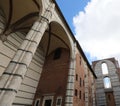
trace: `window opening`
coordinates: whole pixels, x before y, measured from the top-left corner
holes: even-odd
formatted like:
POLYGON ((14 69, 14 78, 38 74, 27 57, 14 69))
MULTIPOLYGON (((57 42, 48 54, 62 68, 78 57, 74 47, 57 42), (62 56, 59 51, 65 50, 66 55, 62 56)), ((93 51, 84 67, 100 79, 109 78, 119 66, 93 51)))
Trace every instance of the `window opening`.
POLYGON ((61 48, 57 48, 55 51, 53 60, 54 59, 55 60, 60 58, 62 50, 61 52, 61 48))
POLYGON ((35 105, 33 106, 39 106, 40 104, 40 99, 36 99, 35 101, 35 105))
POLYGON ((76 82, 78 79, 78 74, 76 74, 76 82))
POLYGON ((75 96, 79 95, 78 94, 77 89, 75 89, 75 96))
POLYGON ((81 99, 81 91, 79 91, 79 99, 81 99))
POLYGON ((105 89, 110 88, 111 88, 111 82, 109 77, 106 77, 103 79, 104 83, 104 88, 107 88, 105 89))
POLYGON ((58 97, 56 102, 56 106, 61 106, 62 102, 62 98, 60 97, 58 97))
POLYGON ((108 68, 106 63, 102 63, 102 71, 103 75, 108 74, 108 68))
POLYGON ((82 85, 82 79, 80 77, 80 88, 82 85))
POLYGON ((45 101, 45 106, 51 106, 52 100, 50 99, 46 100, 45 101))

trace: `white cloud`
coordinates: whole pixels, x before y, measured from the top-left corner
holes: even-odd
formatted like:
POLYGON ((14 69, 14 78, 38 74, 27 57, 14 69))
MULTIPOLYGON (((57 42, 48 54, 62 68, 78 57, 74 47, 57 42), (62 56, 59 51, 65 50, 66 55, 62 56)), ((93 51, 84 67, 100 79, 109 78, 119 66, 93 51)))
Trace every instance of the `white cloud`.
POLYGON ((84 11, 80 12, 75 16, 73 18, 73 22, 75 29, 75 36, 79 42, 85 52, 89 52, 91 56, 91 58, 96 57, 99 59, 105 58, 114 57, 119 60, 120 56, 120 11, 119 13, 120 7, 120 0, 91 0, 85 8, 84 11))

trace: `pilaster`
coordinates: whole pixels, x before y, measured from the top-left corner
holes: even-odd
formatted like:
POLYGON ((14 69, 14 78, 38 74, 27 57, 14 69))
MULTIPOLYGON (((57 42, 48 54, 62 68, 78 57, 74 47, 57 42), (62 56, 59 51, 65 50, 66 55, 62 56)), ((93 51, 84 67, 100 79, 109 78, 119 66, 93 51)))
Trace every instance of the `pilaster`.
POLYGON ((30 64, 36 50, 41 40, 44 33, 47 28, 49 23, 49 19, 51 18, 53 7, 54 9, 54 4, 51 3, 45 11, 42 17, 41 15, 39 18, 34 24, 28 34, 27 34, 25 39, 18 50, 13 58, 10 62, 8 66, 2 76, 0 82, 0 106, 11 106, 16 95, 17 91, 18 91, 20 86, 28 67, 30 64))
POLYGON ((74 43, 74 48, 73 46, 74 50, 71 52, 73 52, 72 59, 71 57, 69 71, 68 75, 68 79, 67 84, 66 93, 65 106, 73 106, 73 102, 74 90, 74 85, 75 71, 75 61, 76 63, 75 55, 76 43, 74 43))

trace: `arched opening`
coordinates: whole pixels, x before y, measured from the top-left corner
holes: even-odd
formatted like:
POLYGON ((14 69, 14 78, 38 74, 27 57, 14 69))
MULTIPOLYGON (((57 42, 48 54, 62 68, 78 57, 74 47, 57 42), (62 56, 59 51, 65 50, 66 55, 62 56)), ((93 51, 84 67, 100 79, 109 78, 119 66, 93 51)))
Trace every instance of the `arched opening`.
POLYGON ((102 71, 103 75, 109 74, 108 73, 108 68, 106 63, 102 63, 102 64, 101 68, 102 66, 102 71))
MULTIPOLYGON (((58 97, 62 97, 62 104, 64 104, 65 100, 65 94, 67 83, 68 74, 69 70, 70 52, 71 44, 70 46, 70 41, 68 37, 68 36, 65 31, 59 23, 55 22, 51 22, 49 25, 49 27, 45 32, 42 38, 39 46, 42 47, 45 54, 45 61, 39 82, 37 89, 36 94, 34 98, 34 101, 38 98, 40 98, 42 104, 44 105, 45 101, 45 98, 47 98, 51 97, 51 103, 55 104, 57 103, 56 101, 58 97)), ((36 102, 32 103, 34 104, 36 102)))
POLYGON ((104 88, 107 89, 108 89, 112 87, 111 82, 109 77, 105 77, 103 80, 104 84, 104 88))
POLYGON ((49 25, 49 27, 44 34, 44 36, 43 36, 41 41, 40 44, 44 51, 46 55, 46 57, 52 52, 58 48, 65 48, 69 50, 71 49, 71 46, 70 41, 68 37, 68 36, 63 28, 59 23, 55 22, 51 22, 49 25))
MULTIPOLYGON (((52 81, 58 81, 58 82, 54 84, 59 84, 53 90, 51 86, 52 91, 48 92, 44 91, 46 89, 41 90, 37 92, 38 96, 44 96, 41 94, 46 94, 53 93, 58 95, 56 96, 66 95, 62 92, 66 90, 66 86, 62 85, 67 83, 67 77, 69 68, 70 50, 71 46, 70 41, 65 31, 61 26, 61 25, 55 22, 51 22, 48 29, 46 30, 40 43, 35 54, 22 82, 19 90, 16 96, 12 105, 14 106, 19 105, 29 106, 32 105, 34 97, 36 93, 37 85, 38 87, 38 82, 41 81, 41 77, 45 75, 45 80, 49 81, 50 74, 53 75, 52 70, 53 72, 57 73, 52 76, 56 78, 52 81), (54 53, 57 49, 57 52, 61 51, 62 57, 61 55, 62 58, 50 62, 49 59, 54 53), (53 70, 50 66, 46 66, 50 64, 46 64, 48 63, 52 63, 51 64, 56 67, 53 70), (46 71, 51 73, 47 75, 44 74, 46 71), (46 68, 51 70, 49 71, 45 70, 47 69, 46 68), (59 80, 55 80, 58 78, 59 78, 59 80), (60 68, 57 66, 60 65, 60 68), (60 85, 61 82, 61 87, 60 85)), ((8 37, 10 37, 10 44, 12 45, 7 44, 8 50, 9 52, 6 56, 8 59, 10 55, 8 55, 9 53, 13 55, 12 52, 16 53, 17 50, 21 43, 24 39, 27 33, 35 20, 37 19, 39 10, 38 0, 30 0, 29 2, 22 0, 18 1, 14 0, 1 0, 0 3, 0 7, 2 7, 5 13, 6 17, 5 28, 4 28, 2 33, 8 37), (12 37, 7 35, 11 35, 9 34, 13 35, 12 37), (15 32, 16 34, 17 32, 18 36, 16 36, 15 32), (27 6, 24 5, 27 4, 27 6)), ((47 90, 49 87, 45 86, 47 90)), ((64 103, 65 99, 64 97, 63 101, 64 103)), ((53 84, 51 81, 50 85, 53 84)), ((0 49, 1 49, 3 45, 2 45, 0 49)))

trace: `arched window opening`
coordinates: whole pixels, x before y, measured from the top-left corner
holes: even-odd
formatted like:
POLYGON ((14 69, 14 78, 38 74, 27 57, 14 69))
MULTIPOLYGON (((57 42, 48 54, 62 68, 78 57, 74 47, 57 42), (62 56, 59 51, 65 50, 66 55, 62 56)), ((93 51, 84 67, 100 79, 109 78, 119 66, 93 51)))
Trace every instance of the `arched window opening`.
POLYGON ((111 88, 111 82, 109 77, 106 77, 103 79, 104 83, 104 88, 106 89, 111 88))
POLYGON ((102 71, 103 75, 109 74, 108 73, 108 68, 106 63, 102 63, 102 71))

